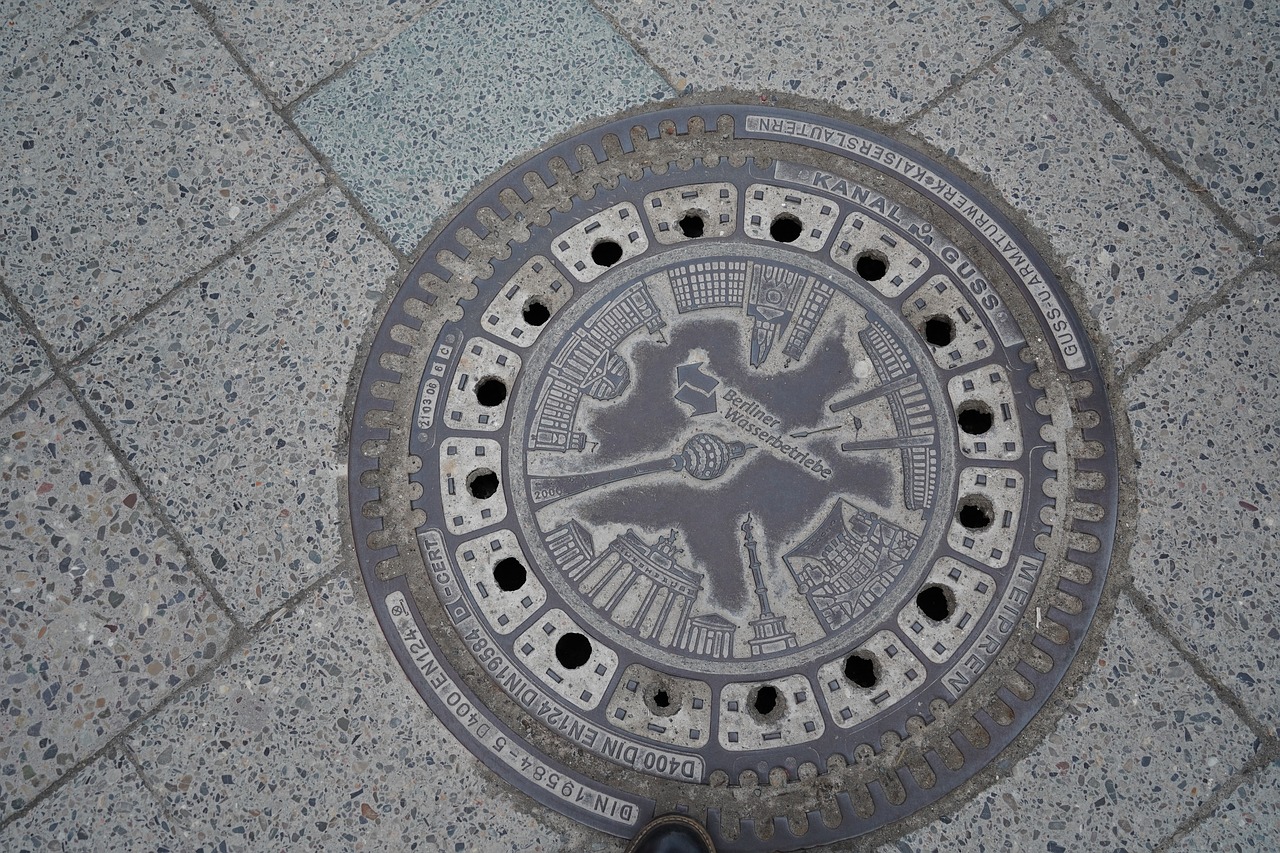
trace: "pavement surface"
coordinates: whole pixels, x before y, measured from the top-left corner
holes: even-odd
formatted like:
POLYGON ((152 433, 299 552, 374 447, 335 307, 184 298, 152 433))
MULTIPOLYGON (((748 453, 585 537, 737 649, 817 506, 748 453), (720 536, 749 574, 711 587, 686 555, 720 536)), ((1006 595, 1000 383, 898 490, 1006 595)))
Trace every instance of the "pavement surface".
POLYGON ((1273 850, 1280 847, 1280 529, 1280 249, 1280 6, 1269 0, 810 3, 799 0, 607 0, 447 2, 4 0, 0 21, 0 491, 0 660, 0 850, 620 850, 621 841, 573 825, 515 792, 458 745, 410 687, 374 623, 345 530, 346 406, 360 347, 436 221, 495 169, 582 122, 638 105, 728 87, 743 95, 806 97, 953 163, 1027 222, 1093 327, 1133 451, 1114 613, 1040 741, 1000 762, 987 788, 905 826, 879 850, 1273 850))

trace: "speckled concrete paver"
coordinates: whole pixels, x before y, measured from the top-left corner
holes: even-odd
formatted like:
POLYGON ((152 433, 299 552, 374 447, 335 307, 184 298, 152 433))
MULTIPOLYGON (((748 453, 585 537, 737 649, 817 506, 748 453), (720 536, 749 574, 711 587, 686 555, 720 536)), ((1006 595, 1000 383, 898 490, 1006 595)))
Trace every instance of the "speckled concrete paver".
POLYGON ((5 573, 2 600, 4 646, 0 658, 0 713, 6 729, 0 748, 0 817, 6 817, 197 672, 218 653, 230 625, 186 566, 184 558, 139 497, 137 487, 120 468, 64 386, 54 385, 0 422, 0 547, 5 573))
POLYGON ((1235 216, 1243 228, 1261 241, 1280 237, 1280 120, 1274 94, 1280 87, 1280 5, 1266 0, 1231 2, 1196 0, 1175 3, 1109 2, 1090 1, 1070 9, 1067 36, 1077 42, 1076 59, 1117 100, 1139 127, 1235 216))
POLYGON ((950 3, 909 0, 888 4, 787 2, 783 0, 681 3, 664 0, 604 0, 601 4, 647 52, 679 90, 703 91, 725 87, 803 95, 894 122, 913 113, 950 83, 979 64, 1017 36, 1020 22, 1001 3, 990 0, 950 3))
POLYGON ((1063 4, 1052 0, 1010 0, 1009 5, 1028 22, 1037 22, 1042 19, 1063 4))
POLYGON ((1053 734, 998 782, 958 812, 881 850, 921 851, 1038 850, 1147 850, 1177 828, 1180 821, 1255 754, 1255 736, 1150 626, 1128 602, 1122 601, 1095 663, 1053 734))
POLYGON ((1273 763, 1265 772, 1246 782, 1229 796, 1207 820, 1197 826, 1169 849, 1178 853, 1239 853, 1273 851, 1280 836, 1280 764, 1273 763))
POLYGON ((50 368, 41 346, 31 330, 27 328, 18 315, 0 299, 0 412, 11 406, 27 391, 37 386, 50 375, 50 368))
POLYGON ((65 34, 87 15, 110 6, 115 0, 6 0, 0 8, 0 57, 4 57, 5 70, 22 62, 65 34))
POLYGON ((320 177, 309 154, 282 122, 263 109, 262 99, 191 8, 180 2, 119 4, 56 40, 11 70, 0 84, 4 120, 0 126, 0 272, 60 355, 74 355, 123 323, 144 306, 211 261, 245 235, 267 224, 301 193, 315 188, 320 177))
POLYGON ((48 851, 82 851, 86 853, 103 853, 121 851, 179 851, 188 848, 181 842, 160 801, 145 785, 128 758, 117 755, 106 755, 92 763, 69 784, 21 818, 0 831, 0 848, 15 853, 44 853, 48 851))
POLYGON ((315 591, 293 613, 274 622, 256 641, 236 654, 222 670, 139 729, 129 741, 146 772, 154 778, 191 847, 227 841, 231 849, 278 849, 283 845, 309 849, 554 851, 583 849, 583 834, 553 817, 533 817, 517 795, 501 786, 436 721, 407 682, 378 633, 363 592, 338 579, 315 591))
POLYGON ((551 4, 535 0, 502 0, 481 4, 450 0, 425 14, 416 25, 296 108, 297 124, 330 159, 401 250, 409 251, 428 231, 433 221, 498 166, 579 122, 671 93, 662 80, 585 0, 551 4))
POLYGON ((1138 532, 1132 559, 1135 583, 1166 614, 1178 636, 1200 655, 1251 708, 1274 727, 1280 726, 1280 620, 1275 615, 1274 598, 1280 583, 1280 487, 1276 477, 1277 425, 1280 421, 1280 304, 1278 275, 1258 274, 1220 309, 1198 320, 1124 389, 1136 446, 1141 460, 1138 532))
POLYGON ((207 4, 221 31, 242 54, 253 71, 282 103, 291 102, 317 83, 337 72, 343 65, 394 36, 437 0, 394 0, 373 4, 354 4, 340 0, 308 0, 302 4, 285 0, 262 0, 248 4, 231 0, 211 0, 207 4))
POLYGON ((962 88, 957 94, 911 124, 911 130, 989 178, 996 189, 1046 235, 1087 298, 1085 309, 1095 316, 1121 367, 1169 331, 1194 303, 1237 274, 1250 259, 1234 238, 1215 224, 1212 214, 1091 97, 1088 92, 1052 55, 1034 45, 1019 48, 962 88))
POLYGON ((620 850, 621 842, 571 824, 492 776, 443 729, 408 684, 374 623, 343 540, 343 406, 360 341, 414 248, 442 214, 502 164, 587 120, 682 91, 734 86, 751 96, 797 95, 876 118, 890 134, 920 140, 969 171, 1040 239, 1102 334, 1099 347, 1125 379, 1112 390, 1135 438, 1133 553, 1116 571, 1128 584, 1104 643, 1053 730, 980 795, 882 851, 1280 850, 1280 628, 1276 621, 1280 326, 1277 181, 1277 6, 1256 0, 1159 4, 972 0, 867 4, 636 0, 561 3, 404 0, 358 9, 332 0, 176 3, 14 0, 0 7, 0 468, 0 850, 620 850))
POLYGON ((345 459, 338 446, 341 405, 355 345, 395 265, 387 249, 376 242, 337 192, 332 190, 146 318, 128 335, 107 345, 77 374, 93 404, 190 542, 202 564, 240 616, 251 623, 333 566, 340 546, 339 481, 345 459))

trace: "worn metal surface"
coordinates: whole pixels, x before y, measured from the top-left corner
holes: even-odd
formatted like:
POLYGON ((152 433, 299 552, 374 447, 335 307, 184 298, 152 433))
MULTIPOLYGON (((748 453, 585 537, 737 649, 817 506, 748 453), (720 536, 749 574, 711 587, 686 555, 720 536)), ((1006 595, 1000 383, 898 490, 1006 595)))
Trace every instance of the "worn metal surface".
POLYGON ((793 848, 865 834, 933 802, 974 775, 1024 728, 1068 669, 1097 604, 1110 559, 1117 486, 1110 417, 1095 359, 1066 298, 1034 248, 989 203, 940 165, 893 141, 837 120, 770 106, 671 107, 611 122, 560 143, 499 175, 439 230, 389 308, 362 376, 351 440, 351 502, 357 551, 376 613, 394 651, 421 695, 470 749, 513 784, 578 821, 629 836, 654 813, 681 809, 705 820, 724 849, 793 848))

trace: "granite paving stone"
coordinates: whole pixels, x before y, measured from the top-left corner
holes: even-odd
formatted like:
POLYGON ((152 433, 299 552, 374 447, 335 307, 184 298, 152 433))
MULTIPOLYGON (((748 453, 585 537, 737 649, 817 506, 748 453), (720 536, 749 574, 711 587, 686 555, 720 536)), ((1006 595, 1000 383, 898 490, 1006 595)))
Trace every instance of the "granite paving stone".
POLYGON ((126 335, 105 345, 76 375, 129 458, 153 490, 231 606, 247 622, 254 621, 334 566, 341 544, 339 487, 346 461, 338 442, 342 404, 357 343, 369 321, 376 301, 396 267, 390 252, 374 238, 337 190, 331 190, 145 318, 126 335))
POLYGON ((315 188, 323 177, 302 144, 272 112, 191 8, 180 1, 118 4, 26 59, 0 81, 3 114, 0 135, 0 272, 62 358, 80 352, 252 231, 266 225, 300 194, 315 188))
POLYGON ((1280 726, 1280 619, 1275 615, 1274 594, 1280 586, 1280 481, 1277 476, 1280 406, 1280 277, 1266 273, 1254 276, 1223 307, 1198 320, 1123 389, 1141 467, 1137 473, 1140 503, 1137 536, 1131 557, 1134 582, 1168 618, 1179 637, 1273 729, 1280 726))
POLYGON ((1209 795, 1252 757, 1258 745, 1254 735, 1126 599, 1121 601, 1092 669, 1068 705, 1054 732, 996 783, 957 812, 882 848, 882 853, 891 851, 1072 850, 1110 851, 1149 849, 1174 831, 1209 795))
POLYGON ((449 0, 420 18, 414 26, 294 108, 298 126, 326 155, 401 250, 408 251, 427 233, 433 221, 499 166, 585 120, 672 93, 662 80, 585 0, 549 4, 538 0, 497 0, 483 4, 449 0))
POLYGON ((914 0, 886 4, 793 2, 789 0, 704 1, 691 4, 664 0, 605 0, 601 3, 678 88, 705 91, 723 87, 777 91, 820 99, 895 123, 917 111, 922 104, 1017 37, 1020 22, 998 0, 964 0, 942 3, 914 0))
POLYGON ((292 613, 277 620, 220 671, 140 727, 130 739, 147 774, 156 781, 175 817, 188 825, 190 844, 210 848, 223 842, 228 850, 259 849, 556 851, 585 849, 586 833, 558 816, 534 809, 493 777, 432 717, 395 662, 373 620, 364 592, 339 578, 319 589, 292 613))
POLYGON ((229 622, 186 566, 183 558, 64 386, 55 384, 5 417, 0 428, 0 570, 3 574, 0 668, 0 716, 5 719, 0 747, 0 819, 21 807, 35 794, 100 747, 213 658, 226 638, 229 622))
POLYGON ((38 385, 51 374, 49 364, 37 339, 0 297, 0 411, 7 409, 31 388, 38 385))
POLYGON ((1064 261, 1070 276, 1082 288, 1086 309, 1095 317, 1121 368, 1170 331, 1192 305, 1239 272, 1250 259, 1235 239, 1216 223, 1212 213, 1133 138, 1052 55, 1033 44, 1012 52, 913 123, 910 129, 990 179, 993 189, 1022 212, 1064 261))
POLYGON ((1170 848, 1170 853, 1238 853, 1274 851, 1280 838, 1280 764, 1273 763, 1259 776, 1247 781, 1220 805, 1211 816, 1170 848))
POLYGON ((1280 117, 1275 96, 1280 87, 1280 4, 1263 0, 1188 0, 1150 4, 1139 0, 1091 0, 1071 9, 1064 32, 1077 43, 1075 61, 1105 87, 1140 129, 1236 217, 1242 227, 1262 242, 1280 237, 1280 117))
POLYGON ((214 14, 219 29, 243 55, 254 73, 282 103, 291 102, 315 84, 330 76, 346 63, 401 31, 435 1, 431 0, 389 0, 385 2, 354 4, 340 0, 309 0, 299 3, 288 0, 259 0, 249 3, 226 0, 210 0, 207 4, 214 14))
POLYGON ((164 814, 161 803, 145 786, 131 763, 122 756, 105 755, 96 761, 65 786, 0 832, 0 848, 13 853, 43 853, 47 851, 84 851, 90 853, 125 851, 179 851, 184 849, 175 827, 164 814))

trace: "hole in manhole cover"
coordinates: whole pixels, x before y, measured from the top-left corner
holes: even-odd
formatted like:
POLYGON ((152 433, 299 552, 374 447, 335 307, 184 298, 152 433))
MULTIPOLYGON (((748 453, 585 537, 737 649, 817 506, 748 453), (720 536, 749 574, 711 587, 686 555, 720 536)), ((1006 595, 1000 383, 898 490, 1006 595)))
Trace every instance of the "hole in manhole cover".
POLYGON ((1032 245, 992 205, 940 164, 882 136, 834 119, 771 106, 679 106, 625 117, 568 139, 502 172, 443 225, 391 303, 364 368, 355 407, 349 478, 355 542, 367 587, 390 645, 429 706, 483 762, 533 797, 583 823, 627 837, 654 814, 681 810, 703 820, 724 850, 791 849, 858 836, 904 818, 970 779, 1023 730, 1064 675, 1095 612, 1111 556, 1117 483, 1110 414, 1091 349, 1064 294, 1032 245))

